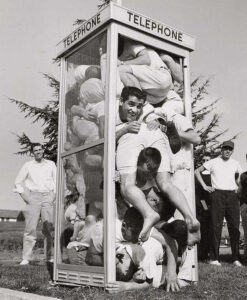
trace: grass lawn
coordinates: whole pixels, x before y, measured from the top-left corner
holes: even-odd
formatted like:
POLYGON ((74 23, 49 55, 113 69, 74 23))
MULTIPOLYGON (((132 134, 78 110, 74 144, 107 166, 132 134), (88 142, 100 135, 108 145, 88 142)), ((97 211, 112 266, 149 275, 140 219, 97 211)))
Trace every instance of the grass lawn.
MULTIPOLYGON (((229 248, 222 248, 221 253, 222 267, 211 266, 205 263, 199 263, 199 281, 197 285, 187 287, 178 293, 167 293, 161 289, 151 289, 135 292, 126 292, 115 295, 110 295, 100 288, 86 287, 70 287, 60 286, 50 287, 48 283, 49 277, 45 263, 35 262, 27 266, 18 266, 21 256, 21 249, 15 245, 10 245, 2 242, 4 233, 6 239, 6 227, 3 231, 0 223, 0 251, 1 255, 0 260, 0 287, 8 288, 47 296, 51 296, 63 299, 77 300, 82 299, 116 299, 120 300, 137 299, 150 299, 155 300, 162 299, 171 300, 203 299, 220 299, 224 300, 247 299, 247 267, 239 268, 233 266, 230 262, 229 248)), ((24 227, 18 226, 18 230, 9 232, 8 241, 14 241, 11 237, 13 234, 17 240, 17 245, 19 245, 19 239, 21 240, 24 227)), ((41 250, 37 247, 35 252, 41 256, 41 250)))

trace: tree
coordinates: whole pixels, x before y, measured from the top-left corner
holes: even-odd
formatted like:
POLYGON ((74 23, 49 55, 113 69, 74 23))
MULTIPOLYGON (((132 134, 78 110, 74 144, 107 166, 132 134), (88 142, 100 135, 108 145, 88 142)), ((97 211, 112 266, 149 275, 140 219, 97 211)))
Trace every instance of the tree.
MULTIPOLYGON (((205 101, 208 94, 208 89, 210 85, 210 78, 202 81, 201 77, 197 77, 192 81, 191 85, 192 107, 192 122, 194 127, 201 137, 201 144, 194 147, 194 159, 195 167, 199 166, 202 158, 205 153, 210 153, 211 157, 214 157, 218 155, 221 147, 221 142, 219 142, 218 138, 225 134, 229 130, 227 129, 219 130, 220 121, 222 114, 215 112, 216 104, 222 99, 217 99, 213 100, 208 104, 203 104, 205 101), (200 108, 197 107, 200 106, 200 108)), ((232 140, 236 139, 237 135, 235 135, 230 139, 232 140)), ((181 87, 179 92, 181 93, 181 87)))
MULTIPOLYGON (((59 94, 59 82, 52 76, 47 74, 43 74, 48 81, 50 87, 54 90, 53 95, 53 99, 51 99, 45 107, 41 108, 30 105, 22 101, 10 98, 8 99, 17 105, 21 112, 23 112, 25 118, 29 118, 29 117, 33 119, 33 123, 41 121, 41 125, 43 129, 42 133, 45 140, 44 146, 45 150, 44 157, 53 160, 55 163, 57 159, 58 127, 58 108, 59 100, 58 102, 59 94)), ((16 154, 26 155, 30 153, 31 144, 33 143, 28 136, 24 133, 20 134, 22 135, 17 135, 18 141, 20 145, 20 150, 16 154)))

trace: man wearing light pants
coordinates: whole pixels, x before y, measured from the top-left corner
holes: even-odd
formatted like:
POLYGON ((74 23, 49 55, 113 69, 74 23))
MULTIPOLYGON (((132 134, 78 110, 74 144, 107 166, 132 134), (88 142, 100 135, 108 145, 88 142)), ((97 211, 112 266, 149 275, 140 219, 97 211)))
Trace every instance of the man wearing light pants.
MULTIPOLYGON (((36 239, 36 228, 41 215, 42 224, 53 223, 53 206, 55 198, 56 172, 56 168, 55 163, 44 158, 44 151, 42 145, 39 143, 34 143, 31 148, 31 152, 34 156, 34 160, 25 163, 17 175, 15 182, 15 192, 19 193, 26 204, 26 207, 24 212, 25 220, 25 228, 23 240, 23 253, 21 265, 27 265, 33 259, 32 254, 36 239)), ((43 230, 45 237, 45 243, 46 247, 45 251, 47 260, 51 260, 53 242, 51 233, 47 230, 43 230)))

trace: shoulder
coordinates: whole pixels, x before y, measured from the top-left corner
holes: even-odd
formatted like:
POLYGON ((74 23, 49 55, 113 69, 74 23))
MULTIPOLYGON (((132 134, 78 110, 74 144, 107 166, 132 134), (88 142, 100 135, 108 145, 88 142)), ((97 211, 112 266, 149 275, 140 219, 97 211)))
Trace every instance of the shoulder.
POLYGON ((50 160, 46 159, 44 159, 45 163, 48 163, 49 165, 56 166, 54 162, 50 160))

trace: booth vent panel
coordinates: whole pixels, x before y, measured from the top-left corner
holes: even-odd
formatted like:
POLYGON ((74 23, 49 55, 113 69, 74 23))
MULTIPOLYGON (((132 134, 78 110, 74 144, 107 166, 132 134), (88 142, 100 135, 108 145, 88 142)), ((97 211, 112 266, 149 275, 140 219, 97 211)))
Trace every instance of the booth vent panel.
POLYGON ((103 287, 104 285, 104 277, 103 275, 88 273, 84 273, 68 271, 67 272, 63 270, 64 271, 58 271, 57 274, 57 280, 58 284, 60 280, 62 282, 66 281, 67 283, 71 283, 83 285, 99 286, 103 287))

